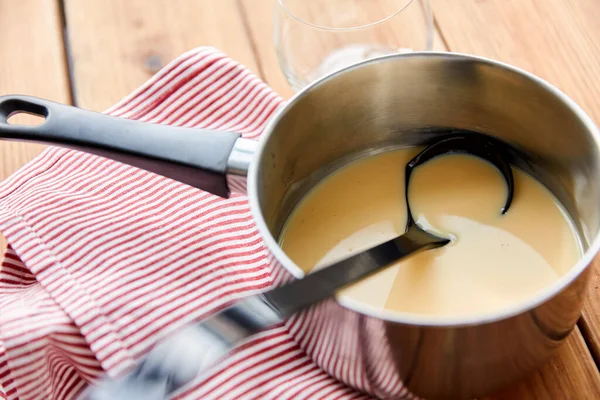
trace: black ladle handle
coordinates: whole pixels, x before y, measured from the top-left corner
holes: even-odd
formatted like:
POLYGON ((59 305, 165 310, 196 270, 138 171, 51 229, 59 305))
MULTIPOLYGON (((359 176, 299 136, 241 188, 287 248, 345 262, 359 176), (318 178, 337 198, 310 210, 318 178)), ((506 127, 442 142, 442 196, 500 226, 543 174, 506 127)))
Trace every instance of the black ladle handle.
POLYGON ((29 96, 12 95, 0 97, 0 139, 37 142, 80 150, 138 167, 210 192, 223 197, 228 197, 229 193, 226 178, 228 159, 240 134, 231 132, 220 132, 139 122, 110 116, 29 96), (15 125, 8 123, 8 118, 15 113, 29 113, 44 117, 46 122, 38 126, 15 125))

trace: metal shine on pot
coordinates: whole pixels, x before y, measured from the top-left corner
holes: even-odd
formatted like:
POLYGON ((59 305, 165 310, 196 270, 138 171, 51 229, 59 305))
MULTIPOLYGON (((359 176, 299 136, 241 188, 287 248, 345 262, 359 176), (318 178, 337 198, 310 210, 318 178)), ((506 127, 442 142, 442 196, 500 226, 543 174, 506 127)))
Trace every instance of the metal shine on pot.
MULTIPOLYGON (((345 69, 311 84, 278 111, 258 144, 231 132, 217 133, 129 121, 23 96, 0 97, 0 138, 43 142, 82 150, 134 165, 225 197, 232 191, 248 192, 252 214, 268 249, 275 284, 279 285, 305 275, 280 249, 278 241, 284 223, 299 200, 325 175, 349 161, 392 148, 430 144, 454 129, 484 133, 512 146, 512 162, 544 183, 564 205, 578 229, 585 253, 580 261, 559 280, 528 301, 494 314, 461 318, 445 318, 379 311, 348 300, 329 299, 285 321, 296 341, 325 371, 347 384, 385 399, 403 398, 407 390, 424 398, 471 398, 488 394, 524 376, 548 360, 574 327, 581 312, 590 265, 600 246, 600 133, 589 117, 567 96, 535 76, 505 64, 481 58, 451 53, 414 53, 377 58, 345 69), (37 128, 7 125, 9 115, 20 110, 46 116, 46 122, 37 128)), ((264 302, 254 297, 246 304, 250 310, 267 310, 260 316, 270 316, 264 302)), ((242 333, 247 326, 234 319, 227 319, 242 333)))
MULTIPOLYGON (((271 253, 271 265, 280 280, 303 277, 303 273, 279 248, 277 241, 285 220, 299 199, 333 166, 386 148, 430 143, 445 128, 465 129, 487 134, 508 143, 527 156, 514 161, 549 187, 565 206, 579 229, 585 253, 581 261, 557 282, 531 301, 483 318, 445 319, 388 313, 372 310, 360 304, 342 304, 329 300, 300 315, 313 329, 291 330, 301 345, 318 340, 319 346, 304 348, 323 369, 343 380, 334 368, 338 359, 344 360, 356 374, 352 383, 383 398, 402 396, 401 381, 415 394, 427 398, 470 398, 488 394, 524 376, 548 360, 574 327, 580 315, 590 264, 599 247, 598 232, 600 225, 600 134, 588 116, 563 93, 531 74, 497 62, 475 57, 445 53, 415 53, 368 61, 321 80, 297 95, 269 125, 249 175, 249 193, 253 215, 271 253)), ((290 326, 302 325, 291 321, 290 326)))

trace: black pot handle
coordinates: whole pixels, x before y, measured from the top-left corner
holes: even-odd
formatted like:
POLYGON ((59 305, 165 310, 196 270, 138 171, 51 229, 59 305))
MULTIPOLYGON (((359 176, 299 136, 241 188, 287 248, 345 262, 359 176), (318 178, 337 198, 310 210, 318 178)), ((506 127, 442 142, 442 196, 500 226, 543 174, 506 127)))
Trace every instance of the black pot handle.
POLYGON ((147 170, 207 191, 222 197, 229 197, 229 192, 226 179, 227 163, 236 141, 240 138, 240 134, 231 132, 220 132, 139 122, 111 116, 28 96, 12 95, 0 97, 0 139, 37 142, 75 149, 94 154, 147 170), (45 117, 45 122, 38 126, 15 125, 8 123, 8 118, 15 113, 27 113, 45 117))

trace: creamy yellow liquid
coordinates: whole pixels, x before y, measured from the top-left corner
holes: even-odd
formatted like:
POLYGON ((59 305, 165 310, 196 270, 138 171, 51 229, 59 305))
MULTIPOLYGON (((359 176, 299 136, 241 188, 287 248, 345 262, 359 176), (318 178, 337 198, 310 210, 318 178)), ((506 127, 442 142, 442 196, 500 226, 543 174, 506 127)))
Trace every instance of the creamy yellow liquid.
MULTIPOLYGON (((443 248, 422 252, 341 291, 337 294, 379 309, 437 316, 460 316, 493 312, 531 297, 566 273, 581 258, 581 248, 572 224, 558 201, 545 187, 523 171, 513 168, 515 179, 515 194, 512 206, 505 216, 500 211, 506 200, 507 189, 501 175, 491 164, 469 155, 449 155, 436 158, 416 168, 411 178, 409 197, 414 217, 421 226, 453 238, 453 242, 443 248)), ((286 224, 281 240, 282 249, 306 273, 388 240, 404 232, 406 223, 406 210, 404 196, 404 167, 417 151, 413 149, 401 149, 366 158, 345 167, 324 180, 301 201, 286 224)))

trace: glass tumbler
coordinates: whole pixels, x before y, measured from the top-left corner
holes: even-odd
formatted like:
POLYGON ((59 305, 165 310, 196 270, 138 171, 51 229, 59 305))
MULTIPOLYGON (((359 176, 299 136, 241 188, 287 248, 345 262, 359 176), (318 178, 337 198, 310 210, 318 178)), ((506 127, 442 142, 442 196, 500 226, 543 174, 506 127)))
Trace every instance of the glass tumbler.
POLYGON ((274 41, 280 65, 286 78, 293 89, 298 90, 316 79, 347 66, 375 57, 402 52, 431 50, 433 39, 433 20, 428 0, 277 0, 274 29, 274 41))

